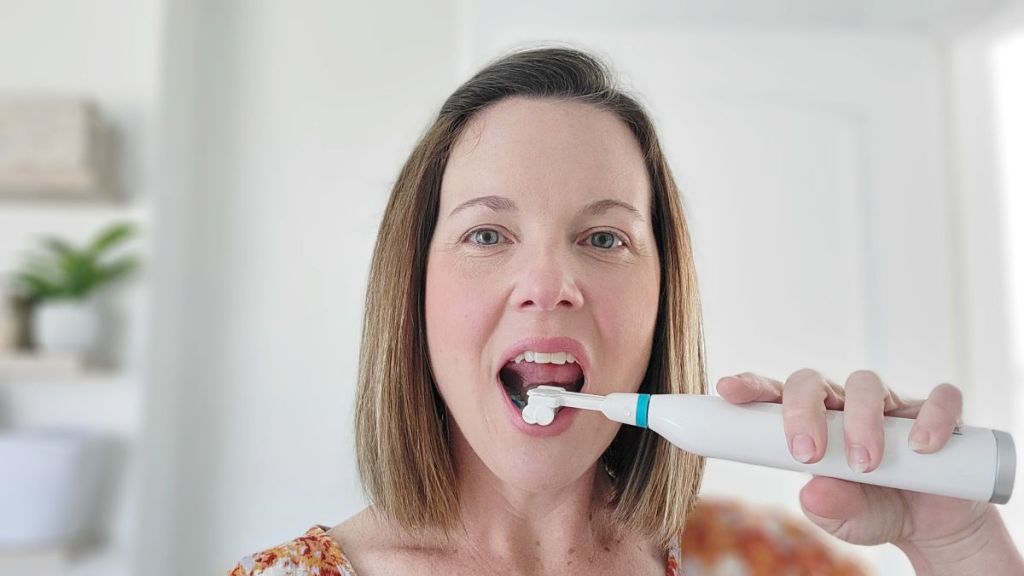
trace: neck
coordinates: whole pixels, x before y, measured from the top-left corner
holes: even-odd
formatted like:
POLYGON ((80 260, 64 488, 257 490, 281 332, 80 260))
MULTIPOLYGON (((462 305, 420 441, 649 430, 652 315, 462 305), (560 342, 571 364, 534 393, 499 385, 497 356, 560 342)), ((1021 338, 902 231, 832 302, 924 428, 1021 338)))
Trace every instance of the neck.
POLYGON ((525 490, 502 481, 493 474, 479 458, 457 428, 453 426, 452 443, 460 501, 461 528, 456 545, 460 552, 493 562, 500 561, 527 571, 547 572, 573 564, 580 566, 614 552, 623 544, 608 520, 608 500, 612 493, 612 483, 602 463, 597 462, 577 478, 559 487, 542 491, 525 490))

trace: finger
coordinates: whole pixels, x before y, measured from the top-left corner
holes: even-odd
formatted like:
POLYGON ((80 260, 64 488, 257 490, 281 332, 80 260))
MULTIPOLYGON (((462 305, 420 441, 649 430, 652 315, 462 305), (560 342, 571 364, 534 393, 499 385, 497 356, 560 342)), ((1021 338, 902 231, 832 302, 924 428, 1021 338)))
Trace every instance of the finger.
POLYGON ((905 399, 900 396, 896 390, 887 388, 888 393, 885 399, 884 411, 886 416, 891 416, 907 418, 914 418, 926 400, 920 399, 905 399))
POLYGON ((825 401, 825 407, 829 410, 842 410, 845 405, 845 389, 829 379, 825 377, 825 381, 829 388, 827 391, 827 395, 825 401))
POLYGON ((825 415, 827 398, 834 405, 838 400, 835 391, 824 376, 814 370, 804 369, 796 372, 787 379, 783 389, 783 412, 784 428, 791 454, 800 462, 809 463, 817 462, 823 457, 828 440, 828 436, 825 415))
POLYGON ((782 397, 782 383, 772 379, 748 372, 745 372, 734 376, 724 377, 717 382, 716 389, 721 396, 730 402, 737 404, 759 401, 764 402, 780 402, 782 397))
POLYGON ((886 410, 895 408, 897 400, 892 397, 891 392, 874 372, 860 369, 849 376, 845 385, 846 395, 846 402, 843 419, 846 454, 850 468, 859 473, 869 472, 877 468, 884 454, 884 419, 886 410))
POLYGON ((959 425, 962 413, 962 393, 957 387, 947 383, 943 383, 935 387, 921 406, 914 425, 911 430, 909 439, 911 448, 921 453, 931 453, 939 450, 948 442, 952 435, 955 427, 959 425))
POLYGON ((925 401, 924 399, 899 399, 896 395, 896 391, 890 390, 891 395, 895 398, 896 407, 886 410, 885 415, 904 418, 916 418, 925 401))

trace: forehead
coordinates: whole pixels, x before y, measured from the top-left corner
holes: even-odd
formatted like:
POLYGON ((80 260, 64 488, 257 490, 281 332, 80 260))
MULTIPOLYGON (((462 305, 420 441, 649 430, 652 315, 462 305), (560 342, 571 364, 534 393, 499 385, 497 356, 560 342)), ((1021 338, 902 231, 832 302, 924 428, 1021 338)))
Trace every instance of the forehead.
POLYGON ((441 197, 441 212, 471 198, 492 194, 513 197, 520 201, 533 199, 545 205, 554 200, 565 203, 584 203, 597 197, 622 199, 631 203, 644 212, 648 211, 649 181, 638 142, 624 122, 612 113, 589 104, 541 99, 511 98, 494 104, 477 113, 469 122, 454 145, 443 177, 441 197))

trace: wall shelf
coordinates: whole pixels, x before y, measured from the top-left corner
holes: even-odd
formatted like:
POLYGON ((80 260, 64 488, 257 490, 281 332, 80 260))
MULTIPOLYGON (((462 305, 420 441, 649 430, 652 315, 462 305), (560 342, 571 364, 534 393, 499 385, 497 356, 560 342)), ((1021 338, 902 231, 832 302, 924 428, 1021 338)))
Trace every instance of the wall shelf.
POLYGON ((140 386, 137 377, 121 371, 90 368, 73 356, 50 356, 14 355, 0 352, 0 428, 42 427, 81 428, 114 433, 123 436, 132 436, 138 431, 140 386))
POLYGON ((0 382, 29 379, 39 379, 79 377, 86 373, 87 369, 81 357, 72 353, 41 355, 36 353, 17 351, 5 351, 0 353, 0 382))

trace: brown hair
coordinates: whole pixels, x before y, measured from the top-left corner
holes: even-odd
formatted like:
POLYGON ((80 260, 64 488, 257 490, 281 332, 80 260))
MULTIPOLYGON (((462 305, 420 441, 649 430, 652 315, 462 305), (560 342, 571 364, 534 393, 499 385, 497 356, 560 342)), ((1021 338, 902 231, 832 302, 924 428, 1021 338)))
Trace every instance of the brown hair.
MULTIPOLYGON (((361 349, 356 412, 356 448, 363 487, 378 509, 405 529, 440 528, 446 533, 459 523, 457 484, 444 421, 446 409, 432 377, 426 340, 424 301, 427 256, 437 217, 442 177, 453 145, 472 116, 485 107, 508 97, 544 98, 587 103, 614 114, 628 125, 641 147, 651 186, 651 216, 660 262, 662 280, 651 356, 640 392, 706 394, 705 364, 700 306, 690 240, 678 192, 649 116, 638 102, 617 88, 607 67, 595 57, 571 48, 547 47, 514 52, 492 62, 453 92, 406 162, 394 186, 381 223, 371 265, 361 349)), ((602 457, 615 483, 615 495, 609 504, 612 523, 628 531, 649 535, 665 546, 679 535, 695 504, 704 468, 704 458, 678 449, 649 430, 624 425, 602 457)))

